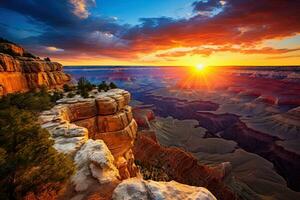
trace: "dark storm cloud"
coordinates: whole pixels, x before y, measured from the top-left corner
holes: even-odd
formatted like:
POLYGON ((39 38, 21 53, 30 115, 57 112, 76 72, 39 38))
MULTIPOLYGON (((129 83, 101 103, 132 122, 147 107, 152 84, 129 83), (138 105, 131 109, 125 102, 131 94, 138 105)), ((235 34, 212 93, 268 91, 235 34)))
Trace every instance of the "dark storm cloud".
POLYGON ((42 1, 38 0, 2 0, 0 6, 4 8, 12 10, 24 15, 33 19, 33 22, 37 21, 53 26, 67 26, 75 22, 79 19, 72 13, 73 5, 66 0, 58 0, 60 1, 55 0, 45 1, 47 0, 42 1))
POLYGON ((117 24, 114 19, 86 15, 87 11, 83 10, 81 4, 92 2, 87 0, 74 0, 46 1, 32 0, 28 1, 22 0, 5 0, 1 2, 0 7, 17 12, 27 17, 30 22, 40 27, 42 33, 37 36, 32 36, 22 40, 22 44, 34 51, 34 53, 41 54, 50 54, 53 52, 44 51, 46 47, 55 47, 67 51, 60 51, 60 53, 65 54, 72 52, 76 54, 76 51, 81 52, 88 52, 91 54, 98 54, 105 48, 120 48, 126 46, 128 42, 120 38, 127 26, 117 24), (81 7, 76 9, 76 5, 81 7))

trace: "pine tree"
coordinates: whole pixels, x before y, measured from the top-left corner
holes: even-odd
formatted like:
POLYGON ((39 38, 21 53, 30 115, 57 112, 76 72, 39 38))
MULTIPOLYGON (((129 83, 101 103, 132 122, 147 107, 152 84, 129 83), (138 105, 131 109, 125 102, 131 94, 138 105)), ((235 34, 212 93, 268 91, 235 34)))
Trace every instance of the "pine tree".
POLYGON ((62 154, 58 153, 53 147, 53 141, 49 139, 49 132, 41 128, 37 122, 36 116, 31 112, 12 107, 0 111, 0 199, 18 199, 24 196, 28 192, 37 190, 40 186, 48 183, 63 182, 70 177, 74 170, 74 166, 71 159, 62 154))

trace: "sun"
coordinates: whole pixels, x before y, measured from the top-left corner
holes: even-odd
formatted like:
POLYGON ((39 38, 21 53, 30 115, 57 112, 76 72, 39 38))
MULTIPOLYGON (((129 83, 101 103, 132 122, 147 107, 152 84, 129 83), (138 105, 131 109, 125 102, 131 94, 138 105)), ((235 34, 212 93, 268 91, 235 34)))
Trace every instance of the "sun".
POLYGON ((205 65, 201 63, 199 64, 197 64, 195 68, 197 71, 203 71, 205 69, 205 65))

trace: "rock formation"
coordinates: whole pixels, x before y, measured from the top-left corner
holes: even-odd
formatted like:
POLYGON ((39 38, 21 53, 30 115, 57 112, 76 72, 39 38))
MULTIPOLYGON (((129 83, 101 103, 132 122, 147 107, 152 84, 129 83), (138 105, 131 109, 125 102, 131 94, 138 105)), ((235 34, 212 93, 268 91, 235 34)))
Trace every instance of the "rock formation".
POLYGON ((72 187, 71 191, 76 191, 76 193, 71 195, 65 194, 64 199, 122 199, 125 197, 128 199, 148 199, 141 197, 149 196, 148 191, 155 195, 152 199, 173 199, 173 192, 177 193, 176 199, 188 198, 211 199, 216 199, 209 191, 203 188, 179 184, 173 181, 168 183, 166 182, 144 181, 141 177, 138 169, 134 163, 134 157, 133 153, 134 143, 137 137, 137 125, 133 117, 131 108, 128 104, 130 100, 130 93, 120 89, 114 89, 107 92, 94 93, 95 98, 84 99, 78 96, 71 98, 64 98, 58 101, 58 104, 49 111, 44 111, 40 116, 40 122, 50 133, 54 141, 54 146, 57 150, 73 157, 77 169, 75 174, 71 177, 72 187), (114 193, 112 192, 116 186, 117 188, 114 193), (130 187, 133 183, 134 188, 130 187), (128 179, 134 177, 136 179, 128 179))
MULTIPOLYGON (((153 162, 167 158, 171 160, 176 160, 176 163, 169 161, 170 165, 168 167, 167 161, 161 166, 166 168, 169 175, 174 180, 182 183, 205 187, 211 191, 218 199, 225 199, 229 188, 239 199, 269 199, 299 199, 300 194, 287 187, 287 183, 274 169, 272 163, 259 156, 239 148, 236 142, 219 138, 206 138, 205 134, 201 134, 201 127, 191 127, 192 124, 196 125, 197 120, 178 120, 171 117, 166 118, 156 117, 150 124, 158 142, 156 142, 144 137, 140 133, 135 147, 143 148, 142 152, 137 150, 135 155, 136 159, 140 159, 146 163, 153 162), (206 186, 201 182, 201 178, 205 177, 205 174, 213 174, 217 170, 225 172, 226 177, 223 182, 225 186, 223 191, 227 191, 220 194, 222 182, 219 185, 214 182, 206 186), (192 167, 185 168, 193 158, 199 162, 192 167), (215 166, 214 170, 211 170, 200 175, 200 171, 211 168, 215 166), (188 151, 184 157, 182 152, 179 157, 180 150, 181 152, 188 151), (196 165, 203 166, 198 171, 196 165), (179 169, 173 171, 168 169, 179 169), (178 154, 175 159, 174 154, 178 154), (169 157, 165 154, 171 154, 169 157), (221 166, 224 166, 224 171, 221 166)), ((300 164, 296 164, 299 157, 299 146, 297 141, 286 143, 286 141, 276 142, 275 150, 280 157, 274 157, 281 167, 288 169, 289 175, 293 174, 296 185, 299 175, 297 168, 300 164)), ((256 136, 254 132, 250 132, 245 140, 255 148, 264 150, 259 145, 252 142, 253 138, 248 136, 256 136)), ((237 132, 232 130, 227 133, 233 135, 236 133, 244 134, 246 129, 239 129, 237 132)), ((204 183, 212 182, 212 176, 209 177, 204 183)), ((233 199, 230 196, 226 199, 233 199)), ((222 123, 219 125, 227 125, 222 123)))
POLYGON ((161 169, 168 174, 171 179, 185 184, 206 187, 218 198, 226 200, 227 198, 228 200, 239 199, 235 195, 230 189, 223 184, 223 180, 226 178, 226 174, 230 168, 230 163, 221 163, 220 165, 213 167, 209 167, 208 165, 200 164, 197 159, 190 154, 186 152, 179 148, 174 147, 170 148, 166 148, 161 146, 150 137, 145 135, 144 133, 139 135, 135 146, 134 153, 136 159, 140 162, 143 167, 155 166, 161 169))
MULTIPOLYGON (((84 146, 82 145, 87 143, 87 139, 93 139, 98 142, 104 140, 104 146, 109 147, 109 152, 113 155, 113 159, 107 159, 116 165, 120 173, 121 179, 124 179, 137 176, 138 172, 134 164, 134 160, 132 151, 133 143, 136 137, 137 127, 135 120, 133 120, 131 108, 128 104, 130 100, 130 93, 126 91, 118 89, 115 89, 108 92, 97 94, 95 98, 85 99, 78 97, 72 98, 70 99, 66 98, 58 101, 59 104, 55 106, 52 110, 44 112, 40 117, 41 121, 43 127, 49 130, 55 141, 54 147, 61 152, 73 155, 75 154, 75 162, 78 155, 84 146)), ((98 144, 99 148, 106 149, 98 144)), ((104 164, 98 164, 101 166, 104 164)))
POLYGON ((38 88, 44 85, 50 88, 57 88, 63 85, 71 79, 69 75, 65 74, 62 70, 63 69, 62 65, 56 62, 45 61, 35 57, 29 53, 25 52, 23 48, 17 45, 9 43, 0 43, 0 96, 10 93, 17 92, 23 92, 28 91, 32 89, 38 88))
POLYGON ((200 187, 195 187, 182 184, 178 183, 174 181, 168 182, 163 182, 147 181, 140 179, 134 178, 132 179, 128 179, 124 181, 120 184, 117 187, 114 191, 113 196, 113 200, 135 199, 148 200, 162 200, 160 199, 169 200, 182 200, 187 199, 208 200, 217 200, 207 189, 200 187))

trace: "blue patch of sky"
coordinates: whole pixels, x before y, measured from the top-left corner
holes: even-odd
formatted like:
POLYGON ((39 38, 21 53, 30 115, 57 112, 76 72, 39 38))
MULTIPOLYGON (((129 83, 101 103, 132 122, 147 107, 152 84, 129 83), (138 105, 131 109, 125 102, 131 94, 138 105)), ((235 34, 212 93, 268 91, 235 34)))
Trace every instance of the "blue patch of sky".
POLYGON ((42 32, 41 27, 35 24, 33 24, 31 20, 27 17, 18 13, 7 9, 1 8, 0 9, 0 19, 2 19, 0 23, 0 29, 4 30, 6 30, 1 33, 0 31, 0 36, 16 41, 16 42, 22 39, 27 37, 40 35, 42 32))
POLYGON ((266 46, 270 46, 274 48, 300 48, 300 34, 298 34, 298 35, 286 38, 280 39, 274 39, 265 41, 264 43, 266 46))
POLYGON ((91 14, 109 17, 116 17, 120 23, 125 23, 133 25, 139 24, 139 19, 142 18, 165 17, 169 17, 177 19, 180 18, 190 18, 193 14, 192 3, 196 0, 96 0, 97 6, 91 9, 91 14))

